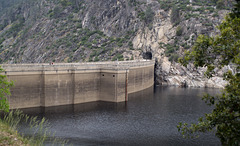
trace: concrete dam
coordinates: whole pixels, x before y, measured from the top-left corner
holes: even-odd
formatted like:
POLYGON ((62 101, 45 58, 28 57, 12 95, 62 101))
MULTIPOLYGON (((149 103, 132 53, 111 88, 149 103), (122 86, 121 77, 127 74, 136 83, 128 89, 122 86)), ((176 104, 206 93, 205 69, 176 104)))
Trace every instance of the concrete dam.
POLYGON ((37 107, 46 107, 81 103, 97 101, 118 102, 128 101, 128 94, 143 90, 153 86, 154 82, 154 66, 155 62, 151 60, 138 60, 136 61, 107 62, 85 63, 65 63, 43 64, 2 64, 1 66, 5 71, 3 74, 7 75, 8 79, 14 81, 15 86, 11 88, 11 95, 8 99, 11 109, 37 107))

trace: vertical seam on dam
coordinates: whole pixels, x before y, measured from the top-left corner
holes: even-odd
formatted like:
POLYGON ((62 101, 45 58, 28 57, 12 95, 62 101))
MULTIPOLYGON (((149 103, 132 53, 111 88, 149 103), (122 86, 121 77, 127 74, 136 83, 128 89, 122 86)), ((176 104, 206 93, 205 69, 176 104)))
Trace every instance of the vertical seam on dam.
POLYGON ((76 103, 75 102, 74 100, 75 98, 75 91, 76 93, 75 88, 75 74, 74 70, 71 70, 72 84, 72 95, 73 93, 72 98, 72 104, 76 103))

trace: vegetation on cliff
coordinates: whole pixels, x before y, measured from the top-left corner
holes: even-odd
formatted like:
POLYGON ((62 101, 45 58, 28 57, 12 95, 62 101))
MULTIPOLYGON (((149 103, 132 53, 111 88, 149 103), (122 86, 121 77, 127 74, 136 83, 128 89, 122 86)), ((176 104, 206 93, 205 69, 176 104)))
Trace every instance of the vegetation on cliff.
POLYGON ((0 7, 0 63, 25 63, 56 62, 77 62, 92 61, 119 60, 130 60, 141 56, 145 50, 134 46, 133 40, 138 32, 142 32, 147 28, 154 32, 161 23, 171 17, 174 29, 178 29, 176 36, 168 36, 169 42, 162 47, 166 49, 166 55, 172 61, 176 61, 180 53, 181 48, 189 49, 196 37, 200 33, 208 34, 213 31, 213 26, 217 24, 220 19, 219 15, 222 9, 228 9, 231 5, 231 0, 211 0, 207 1, 195 0, 191 2, 187 0, 180 1, 174 0, 167 1, 161 0, 149 2, 145 0, 113 1, 111 0, 106 2, 100 1, 93 2, 89 0, 11 0, 7 1, 1 0, 0 7), (163 14, 164 19, 158 17, 158 13, 162 14, 161 10, 164 10, 163 14), (223 7, 216 7, 219 3, 223 3, 223 7))
POLYGON ((186 51, 184 58, 180 59, 181 63, 186 66, 188 62, 192 61, 196 67, 207 67, 207 70, 205 74, 209 77, 212 77, 215 68, 220 68, 227 65, 233 66, 236 71, 230 70, 224 74, 224 79, 230 82, 225 87, 221 95, 216 96, 212 96, 206 95, 203 98, 208 105, 214 106, 212 113, 206 114, 204 118, 199 118, 198 124, 191 124, 189 127, 187 123, 178 125, 179 132, 180 130, 184 136, 192 137, 195 133, 201 132, 214 131, 216 136, 220 139, 223 145, 236 145, 236 146, 240 144, 240 78, 240 14, 240 1, 237 0, 237 4, 231 13, 225 17, 225 19, 218 27, 220 34, 214 37, 206 36, 202 35, 198 37, 194 46, 191 51, 186 51))
POLYGON ((180 55, 181 57, 183 50, 187 50, 193 46, 195 41, 198 36, 202 34, 207 35, 212 35, 217 32, 214 27, 220 23, 216 23, 216 20, 222 19, 219 17, 221 10, 229 10, 232 6, 232 0, 222 1, 224 0, 210 0, 204 1, 200 0, 196 0, 188 1, 190 0, 179 1, 169 0, 171 1, 159 0, 160 7, 166 11, 171 10, 170 19, 172 24, 176 29, 176 35, 169 41, 163 45, 161 43, 160 47, 166 49, 165 54, 169 59, 169 61, 173 62, 177 62, 180 55))

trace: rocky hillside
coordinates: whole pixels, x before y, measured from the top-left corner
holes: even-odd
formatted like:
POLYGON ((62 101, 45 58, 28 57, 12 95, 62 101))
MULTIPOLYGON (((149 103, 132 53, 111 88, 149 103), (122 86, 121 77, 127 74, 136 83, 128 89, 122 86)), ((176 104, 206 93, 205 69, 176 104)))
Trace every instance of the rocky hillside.
MULTIPOLYGON (((190 64, 188 68, 181 67, 176 61, 183 54, 184 50, 190 49, 199 34, 213 35, 217 33, 215 28, 221 21, 232 5, 232 0, 127 0, 24 0, 0 0, 0 63, 26 63, 61 62, 79 62, 115 60, 129 60, 145 58, 152 58, 156 60, 156 81, 160 84, 165 84, 189 86, 209 86, 218 87, 223 84, 222 80, 218 77, 212 80, 204 79, 202 69, 194 70, 190 64)), ((222 71, 218 73, 221 75, 222 71)))

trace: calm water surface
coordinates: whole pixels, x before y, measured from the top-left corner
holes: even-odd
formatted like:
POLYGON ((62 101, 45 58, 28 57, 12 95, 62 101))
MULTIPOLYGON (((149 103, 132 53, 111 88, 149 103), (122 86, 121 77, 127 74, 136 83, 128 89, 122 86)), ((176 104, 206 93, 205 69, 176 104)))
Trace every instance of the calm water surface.
POLYGON ((146 145, 152 146, 157 145, 167 146, 184 145, 220 145, 219 140, 215 138, 213 133, 205 134, 199 138, 194 140, 184 139, 177 130, 177 126, 178 122, 187 122, 189 123, 197 121, 198 117, 203 116, 205 112, 210 112, 211 108, 204 103, 201 99, 201 95, 205 92, 212 94, 215 94, 220 91, 215 89, 193 88, 183 88, 158 86, 160 87, 151 88, 147 90, 130 95, 128 103, 122 103, 118 104, 114 103, 96 102, 71 106, 62 106, 53 108, 37 109, 29 109, 24 111, 26 112, 35 115, 46 117, 50 123, 50 130, 55 131, 57 137, 69 140, 69 143, 76 145, 146 145))

